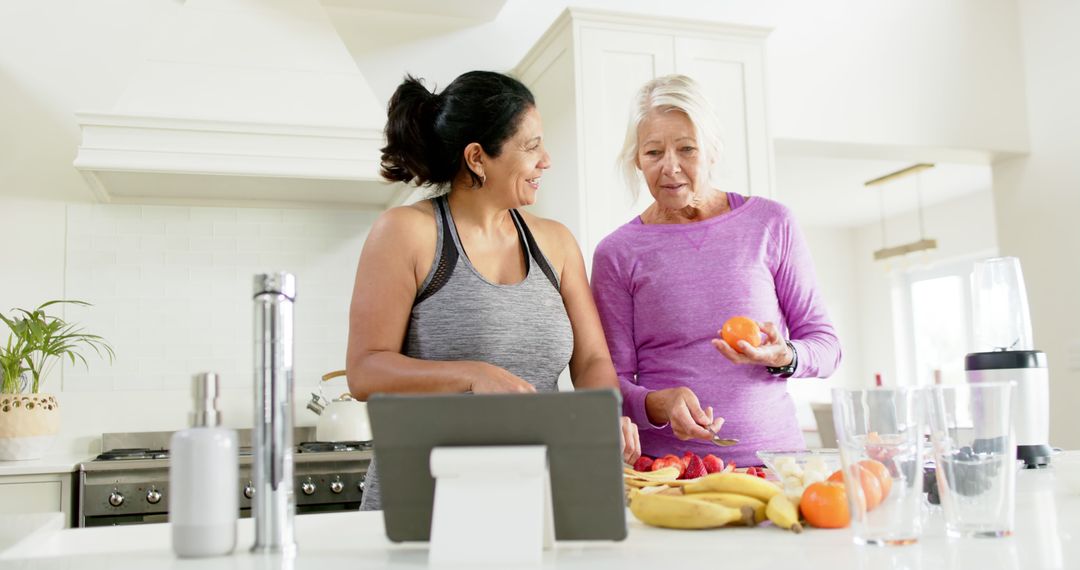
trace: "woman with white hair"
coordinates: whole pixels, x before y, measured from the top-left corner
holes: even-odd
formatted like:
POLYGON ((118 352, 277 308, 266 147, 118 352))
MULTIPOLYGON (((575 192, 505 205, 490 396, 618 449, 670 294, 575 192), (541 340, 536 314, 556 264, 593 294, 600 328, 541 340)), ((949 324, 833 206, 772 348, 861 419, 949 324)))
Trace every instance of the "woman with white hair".
POLYGON ((670 75, 647 82, 635 97, 621 160, 632 188, 643 178, 654 201, 640 214, 601 241, 594 255, 592 278, 593 293, 622 390, 624 411, 639 427, 642 453, 656 457, 692 451, 700 455, 712 453, 743 466, 761 464, 754 452, 764 449, 802 449, 805 445, 785 383, 788 377, 828 377, 840 362, 840 345, 819 293, 810 253, 789 209, 774 201, 720 190, 712 184, 709 174, 721 151, 717 118, 696 83, 683 75, 670 75), (740 340, 734 349, 718 337, 722 324, 733 316, 745 316, 758 323, 764 336, 759 347, 740 340), (723 437, 738 439, 739 444, 722 450, 708 441, 718 429, 723 437))

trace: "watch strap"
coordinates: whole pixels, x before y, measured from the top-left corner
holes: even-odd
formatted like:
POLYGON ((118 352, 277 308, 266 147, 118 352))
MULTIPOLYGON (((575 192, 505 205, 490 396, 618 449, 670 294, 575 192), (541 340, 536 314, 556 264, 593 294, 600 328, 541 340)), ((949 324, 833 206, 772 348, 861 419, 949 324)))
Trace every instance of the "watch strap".
POLYGON ((779 367, 766 367, 766 369, 769 373, 782 378, 788 378, 792 376, 796 370, 798 363, 798 354, 794 346, 790 340, 786 340, 785 343, 791 350, 793 356, 791 361, 788 365, 779 367))

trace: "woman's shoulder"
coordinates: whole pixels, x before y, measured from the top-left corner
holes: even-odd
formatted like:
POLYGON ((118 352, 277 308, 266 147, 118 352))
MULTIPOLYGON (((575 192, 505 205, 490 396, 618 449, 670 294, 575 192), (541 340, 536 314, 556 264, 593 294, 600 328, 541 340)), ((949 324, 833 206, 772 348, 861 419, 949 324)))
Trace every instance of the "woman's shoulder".
POLYGON ((541 217, 522 210, 517 210, 542 251, 550 258, 553 253, 560 252, 565 252, 567 248, 578 247, 572 232, 563 224, 556 220, 541 217))
POLYGON ((437 230, 433 221, 435 215, 431 200, 423 200, 413 204, 394 207, 383 212, 374 223, 369 234, 369 238, 385 238, 398 245, 425 244, 433 239, 437 230))
POLYGON ((750 196, 743 198, 746 200, 742 207, 750 207, 750 209, 759 219, 763 218, 767 220, 785 222, 792 219, 793 215, 789 207, 781 202, 773 199, 760 196, 750 196))

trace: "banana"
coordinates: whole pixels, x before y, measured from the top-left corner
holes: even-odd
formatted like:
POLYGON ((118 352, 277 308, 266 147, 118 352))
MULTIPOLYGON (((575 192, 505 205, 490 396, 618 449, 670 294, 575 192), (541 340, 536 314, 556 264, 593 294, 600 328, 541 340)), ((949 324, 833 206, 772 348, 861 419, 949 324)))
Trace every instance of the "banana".
POLYGON ((673 481, 649 481, 626 478, 624 480, 625 485, 629 487, 639 488, 643 488, 659 486, 672 486, 673 481))
POLYGON ((762 522, 766 519, 766 503, 756 498, 746 495, 732 493, 710 492, 705 492, 688 495, 687 497, 719 504, 734 508, 740 508, 746 505, 754 510, 754 517, 753 521, 755 525, 762 522))
POLYGON ((664 494, 676 496, 682 496, 682 492, 681 489, 664 485, 659 485, 657 486, 641 487, 638 491, 644 494, 664 494))
POLYGON ((802 532, 802 527, 798 520, 798 509, 784 494, 777 494, 770 499, 766 507, 766 514, 769 520, 775 525, 784 529, 789 529, 796 533, 802 532))
POLYGON ((635 491, 630 498, 630 510, 640 521, 653 526, 675 529, 704 529, 720 527, 739 522, 745 524, 753 520, 753 511, 749 506, 739 509, 688 497, 659 494, 645 494, 635 491))
POLYGON ((656 471, 642 472, 624 468, 624 474, 627 478, 645 481, 654 481, 663 482, 676 480, 680 473, 680 469, 673 467, 667 467, 656 471))
POLYGON ((781 493, 781 488, 773 483, 761 478, 741 473, 732 473, 718 472, 706 476, 691 484, 684 486, 684 492, 689 494, 709 492, 732 493, 747 495, 767 503, 774 496, 781 493))

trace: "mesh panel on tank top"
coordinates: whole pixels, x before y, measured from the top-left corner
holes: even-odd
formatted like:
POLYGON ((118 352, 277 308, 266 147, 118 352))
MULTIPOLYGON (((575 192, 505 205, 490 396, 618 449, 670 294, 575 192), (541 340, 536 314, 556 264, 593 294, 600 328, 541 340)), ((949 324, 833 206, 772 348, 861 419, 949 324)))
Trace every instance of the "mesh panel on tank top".
POLYGON ((435 294, 439 290, 449 281, 458 260, 458 253, 453 240, 450 236, 449 217, 445 210, 445 206, 442 199, 437 199, 432 201, 436 209, 437 216, 440 220, 439 229, 439 239, 441 243, 441 253, 439 261, 430 281, 415 301, 414 305, 418 304, 435 294))

